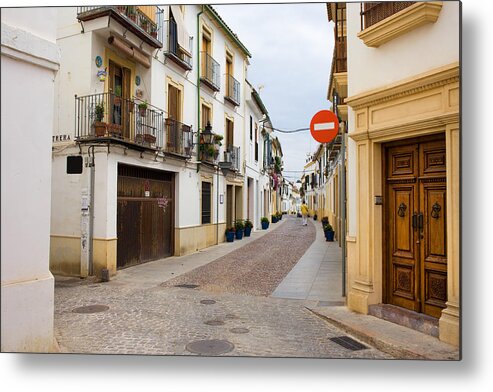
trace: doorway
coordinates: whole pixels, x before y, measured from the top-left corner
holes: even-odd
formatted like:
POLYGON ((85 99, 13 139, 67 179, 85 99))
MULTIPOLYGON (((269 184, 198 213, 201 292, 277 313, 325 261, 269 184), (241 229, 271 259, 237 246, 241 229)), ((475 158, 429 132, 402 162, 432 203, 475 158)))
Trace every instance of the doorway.
POLYGON ((446 195, 446 151, 444 135, 388 144, 384 146, 384 160, 383 171, 385 182, 385 205, 383 221, 384 233, 383 242, 384 250, 384 302, 439 318, 447 300, 447 255, 446 220, 447 216, 446 195))
POLYGON ((130 115, 131 111, 129 106, 133 104, 130 102, 131 92, 131 70, 120 65, 110 60, 109 63, 109 92, 113 94, 109 94, 109 114, 111 123, 119 126, 122 134, 125 139, 130 139, 130 115))

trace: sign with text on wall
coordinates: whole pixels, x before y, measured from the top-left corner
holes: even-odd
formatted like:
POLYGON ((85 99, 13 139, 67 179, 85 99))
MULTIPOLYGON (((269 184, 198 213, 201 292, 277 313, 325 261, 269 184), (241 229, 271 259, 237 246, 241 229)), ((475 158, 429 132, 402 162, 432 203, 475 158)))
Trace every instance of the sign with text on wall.
POLYGON ((321 143, 329 143, 337 136, 339 127, 339 122, 336 114, 328 110, 321 110, 314 115, 310 123, 310 132, 313 138, 317 141, 321 143))

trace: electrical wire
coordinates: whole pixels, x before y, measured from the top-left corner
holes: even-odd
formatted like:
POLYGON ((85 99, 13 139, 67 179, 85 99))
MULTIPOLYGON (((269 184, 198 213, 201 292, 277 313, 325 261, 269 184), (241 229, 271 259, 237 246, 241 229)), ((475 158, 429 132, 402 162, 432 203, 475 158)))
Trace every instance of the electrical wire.
POLYGON ((295 133, 299 132, 306 131, 310 130, 310 128, 302 128, 291 130, 284 130, 273 127, 269 127, 264 125, 264 128, 276 131, 282 133, 295 133))

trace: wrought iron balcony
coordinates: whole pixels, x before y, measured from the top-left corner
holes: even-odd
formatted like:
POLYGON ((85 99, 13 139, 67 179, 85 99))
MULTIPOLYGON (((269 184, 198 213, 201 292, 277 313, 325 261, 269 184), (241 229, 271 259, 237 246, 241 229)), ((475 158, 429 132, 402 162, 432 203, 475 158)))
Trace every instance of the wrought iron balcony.
MULTIPOLYGON (((164 53, 165 56, 170 59, 183 69, 188 70, 192 70, 192 58, 182 50, 178 44, 177 23, 171 19, 164 22, 163 27, 163 41, 165 46, 164 53)), ((189 36, 189 41, 187 49, 189 53, 192 53, 193 38, 189 36)))
POLYGON ((224 153, 224 160, 220 162, 220 166, 224 168, 229 168, 238 172, 240 171, 240 164, 241 160, 240 151, 240 147, 229 145, 224 153))
POLYGON ((226 90, 225 99, 226 99, 236 106, 239 106, 240 102, 240 83, 231 75, 227 74, 226 77, 226 90))
POLYGON ((220 68, 219 63, 212 58, 207 52, 201 52, 201 75, 200 77, 201 81, 215 91, 220 91, 220 68))
POLYGON ((361 3, 361 9, 360 13, 361 19, 361 31, 381 21, 406 8, 412 5, 417 2, 409 1, 404 1, 402 2, 371 2, 361 3))
POLYGON ((192 155, 193 144, 193 140, 192 127, 170 118, 167 118, 165 122, 166 134, 166 144, 163 150, 166 152, 188 157, 192 155))
POLYGON ((129 30, 141 38, 146 42, 152 46, 158 48, 162 48, 162 38, 158 38, 158 31, 161 24, 162 11, 159 7, 155 6, 116 5, 111 6, 95 6, 77 7, 77 18, 81 21, 86 21, 105 16, 109 16, 113 18, 129 30), (155 12, 155 16, 152 20, 141 8, 152 8, 151 12, 155 12))
POLYGON ((119 97, 112 93, 103 93, 79 97, 75 98, 75 136, 78 141, 112 141, 137 147, 157 150, 161 150, 165 147, 164 140, 164 111, 146 103, 119 97))

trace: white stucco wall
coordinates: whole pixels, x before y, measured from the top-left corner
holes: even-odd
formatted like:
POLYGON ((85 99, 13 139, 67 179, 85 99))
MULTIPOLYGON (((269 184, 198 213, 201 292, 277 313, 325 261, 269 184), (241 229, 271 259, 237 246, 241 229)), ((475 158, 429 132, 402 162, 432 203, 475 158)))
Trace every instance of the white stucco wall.
POLYGON ((24 9, 2 9, 1 84, 2 103, 1 112, 1 162, 2 166, 1 185, 1 197, 2 201, 1 224, 3 229, 1 235, 1 351, 12 351, 47 352, 53 348, 54 281, 49 269, 51 170, 51 140, 53 121, 54 77, 58 68, 59 56, 55 41, 56 12, 51 8, 28 8, 24 9))
POLYGON ((348 52, 347 56, 348 72, 348 95, 350 96, 416 75, 441 66, 455 62, 459 57, 459 1, 444 1, 438 19, 435 23, 428 23, 394 39, 376 48, 367 47, 357 34, 360 30, 360 3, 347 3, 347 42, 348 52))

